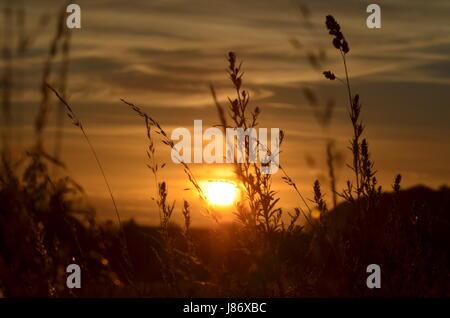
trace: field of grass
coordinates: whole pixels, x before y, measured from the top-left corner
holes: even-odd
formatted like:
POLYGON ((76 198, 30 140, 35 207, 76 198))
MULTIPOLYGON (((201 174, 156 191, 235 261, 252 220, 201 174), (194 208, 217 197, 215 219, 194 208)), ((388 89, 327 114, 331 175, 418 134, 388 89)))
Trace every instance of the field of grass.
MULTIPOLYGON (((3 139, 0 175, 0 296, 9 297, 327 297, 450 297, 448 239, 450 228, 450 189, 444 186, 437 190, 421 186, 401 189, 401 175, 393 176, 392 189, 382 189, 377 182, 375 165, 371 158, 361 116, 364 111, 358 94, 352 90, 351 77, 346 65, 352 54, 340 26, 332 16, 327 16, 324 31, 329 33, 331 42, 343 64, 346 73, 339 75, 330 70, 322 70, 326 80, 334 81, 346 91, 349 119, 353 134, 349 138, 352 178, 348 180, 344 189, 337 189, 334 170, 337 158, 330 138, 326 148, 328 184, 324 185, 317 181, 311 185, 315 198, 306 198, 288 173, 289 167, 280 166, 283 179, 303 204, 292 211, 286 210, 279 199, 270 174, 262 174, 260 164, 245 163, 233 165, 236 177, 243 186, 242 199, 235 205, 234 222, 225 224, 215 219, 215 214, 188 163, 181 163, 184 173, 201 200, 205 201, 204 210, 217 224, 210 228, 202 228, 190 223, 193 212, 189 202, 177 205, 169 200, 169 184, 158 175, 164 165, 156 160, 155 153, 159 147, 173 147, 173 143, 162 123, 133 102, 133 96, 124 96, 121 102, 143 120, 148 137, 147 166, 155 176, 155 202, 159 210, 160 225, 151 227, 122 219, 105 172, 74 105, 67 100, 66 81, 70 47, 70 36, 63 26, 63 12, 50 45, 41 81, 41 100, 35 123, 35 144, 17 161, 13 155, 9 141, 12 85, 11 51, 17 48, 6 45, 3 51, 4 72, 2 76, 2 127, 3 139), (83 189, 69 176, 65 176, 58 143, 50 154, 43 145, 43 135, 51 108, 51 98, 55 98, 59 116, 68 115, 92 153, 114 206, 115 222, 98 222, 94 211, 85 204, 83 189), (83 274, 82 289, 67 289, 65 268, 71 263, 79 264, 83 274), (368 264, 379 264, 382 269, 382 289, 369 289, 366 285, 368 264), (171 222, 175 212, 183 214, 184 225, 171 222), (57 57, 62 59, 59 70, 54 69, 54 61, 57 57), (57 79, 49 83, 50 74, 57 71, 57 79), (324 197, 324 186, 331 195, 324 197)), ((228 75, 236 96, 229 96, 229 105, 223 105, 216 97, 215 88, 210 87, 218 114, 218 127, 257 127, 259 118, 264 115, 258 107, 252 109, 240 60, 233 51, 227 54, 228 75)), ((325 126, 331 111, 326 107, 317 114, 318 121, 325 126)), ((26 50, 30 39, 23 37, 17 50, 26 50)), ((305 91, 307 97, 314 99, 311 92, 305 91)), ((279 139, 282 146, 284 137, 282 132, 279 139)))

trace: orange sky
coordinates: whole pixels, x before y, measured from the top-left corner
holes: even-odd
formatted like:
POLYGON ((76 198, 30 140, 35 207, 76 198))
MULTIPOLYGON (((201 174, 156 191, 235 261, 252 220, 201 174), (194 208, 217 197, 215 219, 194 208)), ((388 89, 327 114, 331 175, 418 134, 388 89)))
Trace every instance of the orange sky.
MULTIPOLYGON (((208 86, 212 82, 224 104, 227 96, 233 94, 226 73, 226 53, 232 49, 244 62, 244 84, 252 96, 251 105, 262 107, 261 127, 277 127, 286 131, 286 141, 282 148, 281 163, 300 186, 306 197, 311 197, 312 184, 317 177, 325 182, 325 133, 317 124, 311 107, 301 91, 305 88, 314 89, 322 103, 332 98, 337 105, 329 132, 335 140, 345 162, 350 160, 347 144, 352 131, 347 116, 345 90, 336 82, 327 82, 320 73, 310 66, 307 57, 311 50, 323 49, 327 56, 323 70, 332 70, 341 76, 343 71, 337 51, 332 48, 324 23, 326 14, 333 14, 341 25, 343 32, 350 44, 348 59, 353 91, 361 94, 366 132, 381 184, 388 190, 396 173, 402 173, 405 186, 424 184, 436 187, 448 182, 450 171, 449 89, 450 85, 450 2, 443 0, 430 2, 418 1, 377 1, 382 9, 382 29, 370 30, 365 25, 367 1, 303 1, 310 9, 311 28, 307 28, 296 1, 236 0, 194 1, 180 0, 138 1, 98 0, 94 1, 78 1, 82 11, 82 29, 73 31, 68 89, 69 101, 82 121, 101 159, 124 218, 135 217, 139 222, 152 223, 159 219, 150 197, 154 195, 154 180, 146 165, 146 152, 147 143, 143 121, 118 100, 122 98, 139 105, 162 124, 168 132, 179 126, 192 129, 194 119, 202 119, 205 127, 219 123, 208 86), (300 49, 294 48, 290 42, 294 37, 302 44, 300 49), (314 158, 315 166, 311 166, 305 158, 314 158)), ((51 25, 35 31, 40 35, 23 62, 14 66, 24 75, 24 94, 14 107, 16 145, 27 146, 32 138, 34 116, 38 105, 40 73, 53 27, 53 19, 51 25)), ((90 152, 79 131, 65 122, 63 157, 70 174, 85 188, 90 202, 97 207, 99 218, 113 218, 114 214, 104 183, 90 152)), ((158 144, 158 159, 168 163, 160 177, 169 183, 169 197, 180 203, 177 210, 178 216, 183 198, 188 199, 196 208, 196 195, 184 190, 189 184, 180 167, 170 162, 169 150, 158 144)), ((192 169, 199 180, 234 178, 231 168, 225 165, 194 165, 192 169)), ((40 15, 46 13, 53 18, 58 9, 52 1, 37 0, 27 6, 28 30, 33 30, 40 15)), ((299 203, 292 190, 282 183, 280 172, 273 177, 274 187, 279 193, 283 207, 289 211, 299 203)), ((338 171, 339 184, 343 185, 350 171, 343 165, 338 171)), ((48 148, 52 147, 54 127, 52 121, 47 129, 48 148)), ((198 212, 193 217, 194 225, 204 224, 209 220, 198 212)), ((223 210, 224 220, 230 219, 230 211, 223 210)))

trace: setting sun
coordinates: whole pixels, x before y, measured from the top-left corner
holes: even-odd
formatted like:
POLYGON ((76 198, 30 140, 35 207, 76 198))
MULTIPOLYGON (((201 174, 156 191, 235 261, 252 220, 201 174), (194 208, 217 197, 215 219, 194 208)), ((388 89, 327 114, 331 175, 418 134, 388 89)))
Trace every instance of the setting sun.
POLYGON ((211 204, 224 206, 232 204, 235 201, 239 191, 235 184, 231 182, 227 181, 209 181, 204 184, 204 191, 207 199, 211 204))

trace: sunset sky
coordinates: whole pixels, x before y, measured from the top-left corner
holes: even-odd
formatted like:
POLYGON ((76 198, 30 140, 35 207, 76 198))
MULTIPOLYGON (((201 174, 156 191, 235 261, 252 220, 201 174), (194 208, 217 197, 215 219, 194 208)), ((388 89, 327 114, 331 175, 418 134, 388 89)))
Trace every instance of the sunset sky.
MULTIPOLYGON (((151 198, 155 194, 154 179, 146 164, 147 139, 143 120, 118 99, 124 99, 140 106, 169 132, 178 127, 193 129, 194 119, 202 119, 204 128, 220 123, 208 86, 213 83, 222 103, 226 105, 226 96, 234 96, 226 72, 228 51, 233 51, 243 60, 244 86, 250 90, 251 106, 261 106, 260 127, 285 129, 286 137, 279 160, 307 197, 311 198, 312 183, 318 178, 324 182, 324 192, 330 199, 330 191, 326 186, 325 137, 332 136, 344 157, 338 173, 339 190, 351 174, 345 164, 351 160, 347 146, 352 132, 347 110, 346 90, 337 82, 328 81, 308 63, 307 55, 322 48, 328 57, 321 67, 343 77, 343 69, 338 51, 333 48, 325 27, 325 15, 332 14, 340 24, 351 49, 347 57, 353 92, 360 94, 363 106, 362 117, 367 126, 366 133, 380 183, 388 191, 396 173, 402 173, 404 187, 420 184, 436 187, 448 183, 450 175, 450 2, 446 0, 424 1, 377 1, 381 8, 382 29, 367 29, 366 22, 368 1, 218 0, 141 0, 76 1, 81 6, 82 29, 72 30, 71 57, 68 87, 69 102, 81 120, 101 160, 124 219, 135 218, 138 222, 154 224, 159 218, 151 198), (322 104, 332 98, 336 104, 332 124, 327 133, 318 125, 311 106, 303 93, 305 87, 314 90, 322 104), (310 18, 306 20, 299 7, 300 2, 309 8, 310 18), (300 48, 292 46, 293 38, 300 43, 300 48)), ((33 135, 33 122, 39 99, 39 81, 59 7, 55 1, 24 1, 27 11, 27 31, 39 35, 22 63, 14 66, 23 74, 24 94, 14 108, 16 145, 31 146, 33 135), (45 12, 52 21, 40 30, 37 22, 45 12)), ((65 123, 63 157, 68 173, 83 186, 91 203, 101 218, 114 218, 114 212, 100 172, 79 130, 67 119, 65 123)), ((176 219, 180 214, 182 200, 187 198, 196 209, 193 218, 194 225, 208 224, 208 218, 202 215, 195 192, 182 190, 190 186, 180 166, 172 163, 168 149, 158 143, 157 159, 168 164, 159 177, 169 183, 169 198, 177 200, 176 219)), ((191 165, 198 180, 221 179, 236 180, 231 167, 226 165, 191 165)), ((282 182, 280 172, 273 176, 274 187, 279 193, 282 207, 289 212, 300 203, 292 190, 282 182)), ((54 126, 52 121, 46 131, 48 149, 53 149, 54 126)), ((222 208, 223 220, 230 220, 231 208, 222 208)))

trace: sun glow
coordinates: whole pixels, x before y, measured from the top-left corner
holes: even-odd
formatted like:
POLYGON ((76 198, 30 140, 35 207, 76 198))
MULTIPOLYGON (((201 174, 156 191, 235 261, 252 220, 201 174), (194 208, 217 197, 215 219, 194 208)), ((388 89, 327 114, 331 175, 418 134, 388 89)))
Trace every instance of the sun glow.
POLYGON ((236 199, 238 195, 239 191, 237 187, 234 183, 227 181, 208 181, 210 182, 205 182, 203 188, 207 199, 211 204, 224 206, 231 205, 236 199))

